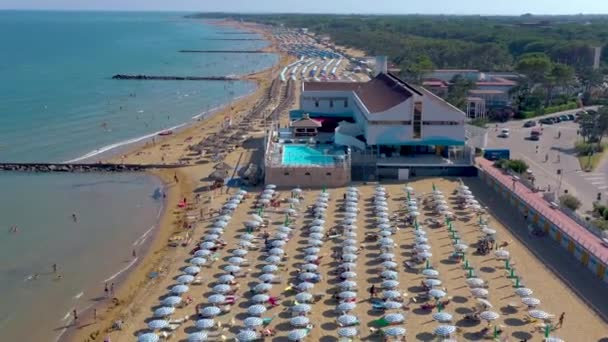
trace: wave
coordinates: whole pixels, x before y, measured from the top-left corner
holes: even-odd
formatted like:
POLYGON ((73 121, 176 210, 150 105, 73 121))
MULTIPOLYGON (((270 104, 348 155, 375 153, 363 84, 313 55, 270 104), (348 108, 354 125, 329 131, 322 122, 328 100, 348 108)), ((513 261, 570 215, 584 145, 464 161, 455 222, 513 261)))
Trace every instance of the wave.
POLYGON ((175 130, 187 125, 187 123, 183 123, 178 125, 152 133, 142 136, 126 140, 112 144, 104 146, 79 157, 63 162, 66 163, 73 163, 88 159, 117 148, 123 146, 139 142, 143 140, 149 139, 155 136, 164 131, 171 130, 175 130))
POLYGON ((105 283, 110 281, 116 278, 121 274, 125 272, 134 265, 138 260, 138 258, 134 258, 129 264, 119 271, 103 281, 105 283))
POLYGON ((77 294, 72 298, 77 299, 81 298, 84 294, 84 292, 81 292, 77 294))
POLYGON ((137 239, 133 242, 132 246, 134 246, 134 247, 142 244, 147 238, 150 232, 155 228, 156 228, 156 225, 153 225, 146 231, 137 239))

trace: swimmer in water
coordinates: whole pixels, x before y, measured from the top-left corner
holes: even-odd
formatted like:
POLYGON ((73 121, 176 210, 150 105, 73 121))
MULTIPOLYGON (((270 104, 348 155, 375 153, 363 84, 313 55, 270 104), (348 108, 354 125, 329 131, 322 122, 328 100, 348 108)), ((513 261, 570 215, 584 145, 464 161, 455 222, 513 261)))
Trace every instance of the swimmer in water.
POLYGON ((72 216, 73 221, 76 222, 77 222, 77 217, 75 213, 73 213, 72 216))

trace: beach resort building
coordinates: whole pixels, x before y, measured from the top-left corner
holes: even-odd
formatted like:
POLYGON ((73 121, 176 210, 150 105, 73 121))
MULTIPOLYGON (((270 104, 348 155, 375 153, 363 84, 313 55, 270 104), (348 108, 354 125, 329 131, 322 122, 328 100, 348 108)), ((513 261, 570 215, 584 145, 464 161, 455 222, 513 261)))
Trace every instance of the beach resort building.
POLYGON ((416 175, 459 175, 472 165, 472 154, 469 147, 465 145, 465 113, 426 89, 412 86, 386 71, 386 64, 380 63, 375 77, 367 82, 303 82, 300 97, 300 108, 290 112, 290 127, 273 129, 269 134, 266 147, 265 182, 279 185, 320 186, 341 186, 353 180, 404 179, 416 175))

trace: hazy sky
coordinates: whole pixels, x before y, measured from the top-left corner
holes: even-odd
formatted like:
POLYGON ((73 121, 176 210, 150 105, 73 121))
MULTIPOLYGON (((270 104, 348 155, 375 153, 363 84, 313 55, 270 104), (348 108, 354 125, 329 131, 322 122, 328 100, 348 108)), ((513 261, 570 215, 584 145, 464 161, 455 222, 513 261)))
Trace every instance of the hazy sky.
POLYGON ((608 13, 608 0, 434 0, 430 1, 408 0, 253 0, 0 0, 0 9, 78 9, 95 10, 99 9, 108 10, 165 10, 188 11, 219 11, 242 12, 297 12, 330 13, 386 13, 397 14, 401 13, 456 14, 499 14, 516 15, 525 13, 550 14, 608 13))

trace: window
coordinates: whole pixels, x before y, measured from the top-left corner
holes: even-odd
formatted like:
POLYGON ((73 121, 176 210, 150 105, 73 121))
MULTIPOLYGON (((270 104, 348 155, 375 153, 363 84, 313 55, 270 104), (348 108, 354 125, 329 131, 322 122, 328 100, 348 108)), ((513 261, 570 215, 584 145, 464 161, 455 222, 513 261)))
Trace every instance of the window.
POLYGON ((330 108, 333 108, 334 104, 334 101, 332 100, 330 100, 329 103, 330 108))
POLYGON ((289 176, 291 174, 289 172, 285 172, 284 174, 285 176, 289 176))
POLYGON ((311 175, 310 172, 306 172, 305 174, 306 176, 310 176, 311 175))
POLYGON ((326 176, 330 176, 333 174, 331 172, 327 172, 326 175, 326 176))
POLYGON ((422 137, 421 130, 422 132, 422 102, 420 101, 416 101, 414 105, 413 126, 413 138, 416 139, 421 139, 422 137))
POLYGON ((317 98, 315 101, 315 107, 319 108, 317 107, 319 107, 319 102, 317 98))
POLYGON ((348 99, 345 99, 344 102, 344 108, 348 108, 348 99))

